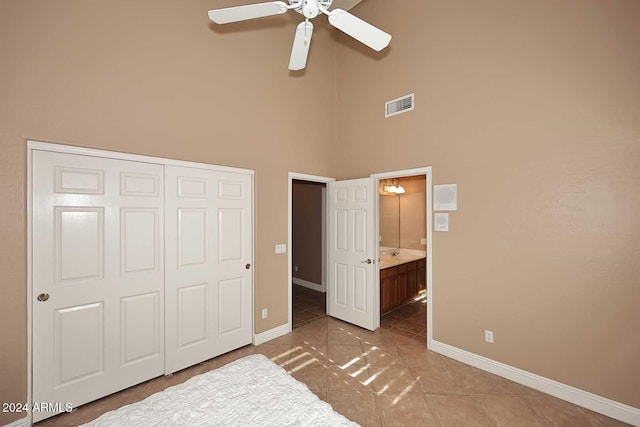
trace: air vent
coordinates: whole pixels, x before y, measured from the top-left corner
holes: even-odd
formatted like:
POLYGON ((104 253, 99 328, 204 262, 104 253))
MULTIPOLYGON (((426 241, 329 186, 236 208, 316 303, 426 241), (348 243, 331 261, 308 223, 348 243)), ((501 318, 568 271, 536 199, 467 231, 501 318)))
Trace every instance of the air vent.
POLYGON ((390 101, 385 104, 385 117, 390 117, 402 113, 413 110, 414 108, 414 93, 390 101))

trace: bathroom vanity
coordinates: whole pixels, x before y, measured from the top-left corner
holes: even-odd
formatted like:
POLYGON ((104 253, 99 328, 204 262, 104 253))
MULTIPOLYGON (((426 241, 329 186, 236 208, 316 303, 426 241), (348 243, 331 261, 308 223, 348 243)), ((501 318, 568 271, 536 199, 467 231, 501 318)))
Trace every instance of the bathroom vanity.
POLYGON ((399 250, 388 254, 381 254, 380 259, 380 313, 382 315, 400 306, 419 295, 426 287, 426 257, 418 251, 399 250))

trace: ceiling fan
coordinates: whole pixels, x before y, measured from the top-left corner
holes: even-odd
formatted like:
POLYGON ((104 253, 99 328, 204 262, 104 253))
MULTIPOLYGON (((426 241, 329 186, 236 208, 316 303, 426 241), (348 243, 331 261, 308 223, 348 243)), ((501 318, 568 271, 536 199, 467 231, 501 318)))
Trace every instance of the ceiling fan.
POLYGON ((309 48, 313 31, 313 24, 309 21, 322 13, 328 16, 328 20, 331 25, 378 52, 388 46, 392 37, 385 32, 366 22, 342 9, 328 10, 334 0, 288 0, 289 4, 282 1, 274 1, 212 10, 208 12, 209 19, 218 24, 223 24, 282 14, 292 9, 302 14, 306 19, 297 26, 295 34, 289 65, 289 69, 294 71, 304 69, 306 65, 309 48))

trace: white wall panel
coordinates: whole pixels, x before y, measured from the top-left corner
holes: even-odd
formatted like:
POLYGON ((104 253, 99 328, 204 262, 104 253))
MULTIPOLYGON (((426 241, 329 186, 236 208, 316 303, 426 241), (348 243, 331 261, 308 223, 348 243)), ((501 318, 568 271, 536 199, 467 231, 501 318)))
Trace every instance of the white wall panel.
POLYGON ((336 278, 335 276, 336 290, 334 299, 337 304, 342 305, 347 305, 348 299, 348 265, 339 263, 335 265, 335 270, 336 278))
POLYGON ((243 242, 243 228, 244 224, 243 217, 243 209, 219 209, 218 227, 219 233, 218 246, 219 262, 222 262, 241 259, 243 252, 242 244, 243 242))
POLYGON ((353 304, 353 308, 361 311, 366 312, 367 308, 367 270, 365 267, 361 267, 355 266, 353 273, 354 291, 353 304))
POLYGON ((207 298, 207 284, 198 284, 178 289, 177 305, 178 303, 178 349, 207 340, 208 307, 207 298))
POLYGON ((158 209, 122 208, 120 216, 121 220, 121 266, 123 274, 130 273, 153 270, 158 270, 159 244, 159 238, 158 209))
POLYGON ((54 192, 59 193, 84 194, 104 194, 104 171, 70 167, 63 167, 59 166, 54 168, 54 192))
POLYGON ((136 196, 159 197, 159 175, 144 174, 128 172, 122 172, 120 178, 121 182, 120 187, 120 194, 123 196, 136 196))
POLYGON ((159 296, 159 292, 153 292, 148 294, 126 297, 121 299, 120 316, 121 314, 121 364, 125 365, 137 362, 150 357, 160 357, 159 339, 160 333, 159 327, 160 323, 159 296))
POLYGON ((237 200, 242 199, 245 195, 244 187, 243 183, 239 182, 224 180, 220 180, 218 184, 218 199, 237 200))
POLYGON ((207 208, 180 208, 178 212, 178 266, 183 267, 190 266, 196 264, 204 264, 207 259, 206 247, 207 227, 207 208))
POLYGON ((104 208, 54 207, 55 241, 56 275, 58 283, 69 281, 103 277, 104 263, 104 208))
POLYGON ((243 287, 242 278, 235 278, 226 280, 219 281, 218 290, 219 294, 218 301, 218 320, 219 334, 221 335, 241 329, 243 326, 242 320, 244 317, 242 312, 248 308, 243 306, 243 294, 242 296, 243 287))
POLYGON ((353 231, 354 241, 353 252, 361 254, 365 259, 367 252, 367 223, 368 219, 366 210, 355 209, 353 212, 353 231))
POLYGON ((104 369, 105 346, 104 339, 104 302, 96 302, 57 310, 55 314, 55 325, 54 340, 55 350, 53 364, 55 371, 56 385, 59 386, 91 376, 103 373, 104 369))
POLYGON ((362 186, 358 186, 354 188, 353 189, 353 200, 356 202, 366 202, 367 200, 367 187, 362 186))
POLYGON ((183 198, 207 198, 207 182, 206 178, 188 177, 180 176, 177 178, 178 182, 178 197, 183 198))
POLYGON ((336 210, 335 215, 335 250, 342 251, 347 251, 349 239, 348 238, 348 211, 344 210, 336 210))

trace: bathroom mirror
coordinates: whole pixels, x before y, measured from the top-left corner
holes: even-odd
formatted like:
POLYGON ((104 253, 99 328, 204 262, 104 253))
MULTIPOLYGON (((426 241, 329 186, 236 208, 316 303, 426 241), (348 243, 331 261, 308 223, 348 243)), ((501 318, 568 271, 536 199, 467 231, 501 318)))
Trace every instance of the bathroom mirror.
POLYGON ((400 248, 400 197, 396 195, 390 195, 380 194, 379 207, 379 217, 380 239, 379 246, 387 248, 400 248))

